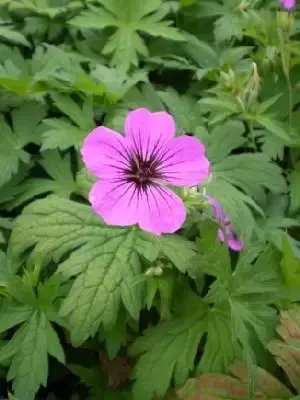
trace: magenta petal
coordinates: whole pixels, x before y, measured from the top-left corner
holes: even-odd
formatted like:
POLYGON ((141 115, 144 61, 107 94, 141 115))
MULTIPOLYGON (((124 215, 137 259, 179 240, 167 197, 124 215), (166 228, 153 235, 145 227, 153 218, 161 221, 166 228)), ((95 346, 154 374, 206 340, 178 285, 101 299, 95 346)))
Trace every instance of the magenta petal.
POLYGON ((281 5, 285 8, 287 9, 291 9, 295 7, 296 5, 296 0, 280 0, 281 5))
POLYGON ((129 112, 125 122, 125 133, 135 151, 139 153, 143 158, 147 159, 163 145, 174 137, 176 130, 176 126, 173 117, 169 114, 165 112, 158 112, 152 113, 144 108, 140 108, 133 111, 129 112))
POLYGON ((207 200, 211 205, 213 209, 214 214, 216 218, 224 227, 218 229, 218 239, 221 241, 226 242, 226 245, 234 251, 241 251, 244 246, 243 241, 236 238, 233 227, 228 218, 224 212, 222 208, 215 198, 211 196, 207 196, 207 200), (224 228, 226 233, 226 239, 224 233, 224 228))
POLYGON ((127 226, 135 224, 138 222, 138 199, 136 186, 132 183, 122 182, 115 182, 99 181, 94 184, 89 194, 89 199, 95 212, 102 217, 107 224, 121 226, 127 226))
MULTIPOLYGON (((236 238, 233 232, 232 226, 230 225, 228 226, 226 226, 226 244, 231 250, 236 251, 240 251, 242 250, 244 246, 244 242, 243 241, 236 238)), ((224 233, 222 229, 220 228, 218 231, 218 238, 219 240, 224 242, 225 240, 224 233)))
POLYGON ((193 186, 203 182, 210 176, 210 164, 208 160, 205 156, 205 147, 197 138, 186 136, 181 136, 167 143, 160 152, 161 158, 162 158, 160 171, 163 175, 163 180, 169 184, 179 186, 193 186))
POLYGON ((81 151, 83 160, 89 171, 96 176, 102 178, 116 177, 121 174, 123 170, 129 167, 129 163, 128 158, 129 158, 128 147, 125 138, 117 132, 103 126, 101 126, 94 129, 85 139, 81 151))
POLYGON ((208 195, 207 197, 208 203, 212 205, 214 213, 216 218, 223 223, 224 223, 225 219, 227 221, 228 219, 224 213, 222 208, 219 203, 218 203, 214 197, 208 195))
POLYGON ((180 229, 186 218, 186 210, 182 201, 177 195, 167 188, 160 186, 149 186, 142 194, 140 205, 139 225, 141 229, 151 232, 157 235, 164 233, 173 233, 180 229))

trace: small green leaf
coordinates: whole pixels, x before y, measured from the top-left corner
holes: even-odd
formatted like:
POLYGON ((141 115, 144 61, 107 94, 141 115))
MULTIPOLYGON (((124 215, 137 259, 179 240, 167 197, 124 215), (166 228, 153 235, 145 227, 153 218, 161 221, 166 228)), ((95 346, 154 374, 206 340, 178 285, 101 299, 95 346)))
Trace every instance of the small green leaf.
POLYGON ((80 106, 72 100, 69 96, 53 93, 51 97, 55 100, 55 105, 67 115, 76 125, 73 124, 64 118, 58 118, 46 119, 43 121, 44 125, 44 129, 42 143, 42 150, 53 149, 59 148, 60 150, 64 150, 72 146, 79 148, 83 140, 94 127, 93 110, 90 99, 86 98, 82 105, 80 106))
POLYGON ((225 42, 223 41, 228 41, 234 37, 241 41, 243 33, 241 21, 238 15, 234 13, 229 12, 229 13, 224 12, 224 15, 217 19, 214 32, 216 39, 219 43, 225 42))
POLYGON ((184 273, 187 269, 192 257, 196 254, 196 247, 194 243, 180 236, 176 235, 165 235, 160 238, 159 242, 161 250, 165 257, 167 257, 175 266, 178 270, 184 273))
POLYGON ((158 92, 159 97, 160 97, 176 120, 177 128, 177 132, 180 134, 191 132, 193 133, 196 129, 198 125, 202 125, 203 121, 199 111, 198 105, 192 97, 185 95, 180 96, 174 89, 170 88, 167 90, 158 92))
POLYGON ((289 176, 290 186, 290 202, 291 200, 290 209, 291 213, 294 213, 298 211, 300 207, 300 163, 298 163, 295 167, 295 168, 291 173, 289 176))
POLYGON ((285 233, 283 237, 282 248, 282 253, 281 270, 284 282, 287 288, 291 289, 300 287, 300 261, 295 256, 290 243, 285 233))
POLYGON ((185 381, 189 373, 193 368, 197 349, 201 339, 206 329, 207 322, 206 319, 207 308, 199 299, 184 317, 161 323, 156 327, 146 331, 145 335, 137 339, 130 349, 132 355, 141 355, 135 369, 134 376, 136 380, 133 389, 133 393, 134 399, 143 399, 148 400, 152 399, 154 394, 160 397, 164 396, 168 389, 173 376, 176 385, 182 385, 185 381))
POLYGON ((213 163, 219 162, 229 156, 232 150, 240 147, 244 144, 246 140, 244 136, 245 131, 245 127, 243 123, 239 121, 231 120, 215 127, 210 134, 206 144, 207 146, 207 156, 209 160, 213 163))
MULTIPOLYGON (((30 47, 30 44, 25 37, 25 36, 21 34, 21 33, 14 30, 11 27, 2 25, 1 27, 0 25, 0 37, 1 37, 9 41, 10 42, 23 45, 27 47, 30 47)), ((1 19, 0 21, 1 23, 1 19)))
POLYGON ((19 184, 16 195, 14 200, 10 203, 11 207, 16 207, 23 203, 24 203, 33 198, 42 194, 54 193, 58 196, 69 198, 72 193, 79 191, 79 187, 74 180, 71 168, 70 154, 66 154, 63 158, 57 150, 49 150, 41 153, 42 157, 39 163, 49 175, 51 179, 34 178, 30 178, 19 184))
POLYGON ((270 132, 270 133, 274 135, 285 142, 287 144, 291 144, 292 140, 288 133, 288 127, 286 127, 282 124, 270 116, 266 115, 256 115, 255 117, 255 121, 257 122, 270 132))
POLYGON ((45 113, 45 107, 35 102, 25 102, 22 106, 12 111, 12 129, 6 121, 3 115, 0 118, 0 139, 1 143, 0 154, 0 187, 7 182, 18 172, 19 166, 23 163, 28 164, 31 158, 29 153, 22 149, 29 143, 40 143, 40 122, 45 113))
POLYGON ((34 310, 33 307, 26 304, 21 304, 14 302, 7 302, 2 303, 0 310, 0 333, 4 332, 16 325, 17 325, 29 319, 34 310))
POLYGON ((197 65, 199 67, 203 69, 220 69, 220 63, 218 55, 214 49, 214 48, 209 45, 206 41, 199 40, 196 36, 185 33, 186 41, 182 46, 184 53, 190 57, 197 65))
POLYGON ((235 341, 232 335, 230 310, 229 307, 215 307, 210 309, 208 315, 207 338, 204 351, 197 369, 198 372, 224 372, 228 371, 228 365, 241 355, 241 348, 239 343, 235 341))
POLYGON ((199 105, 205 107, 209 110, 213 111, 216 110, 228 113, 228 115, 238 114, 240 112, 240 108, 239 106, 233 99, 229 98, 225 98, 221 99, 212 97, 205 97, 199 101, 199 105))
POLYGON ((63 362, 64 360, 63 351, 59 342, 57 335, 51 326, 44 312, 34 311, 29 318, 19 330, 15 333, 13 337, 0 351, 0 362, 7 359, 11 359, 10 367, 8 373, 8 380, 13 380, 13 387, 15 395, 23 400, 34 400, 36 393, 41 385, 46 386, 48 373, 48 360, 47 353, 51 354, 63 362))

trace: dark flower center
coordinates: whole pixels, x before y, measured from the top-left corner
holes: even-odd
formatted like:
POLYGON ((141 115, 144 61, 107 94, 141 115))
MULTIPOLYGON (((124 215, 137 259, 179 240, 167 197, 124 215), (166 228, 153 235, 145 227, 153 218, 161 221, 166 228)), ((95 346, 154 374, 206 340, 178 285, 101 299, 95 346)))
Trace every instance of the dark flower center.
POLYGON ((147 160, 143 159, 139 156, 134 155, 130 161, 130 168, 126 172, 128 181, 133 182, 137 185, 141 187, 145 187, 151 184, 155 184, 155 179, 160 179, 161 175, 158 170, 159 163, 155 159, 151 158, 147 160))

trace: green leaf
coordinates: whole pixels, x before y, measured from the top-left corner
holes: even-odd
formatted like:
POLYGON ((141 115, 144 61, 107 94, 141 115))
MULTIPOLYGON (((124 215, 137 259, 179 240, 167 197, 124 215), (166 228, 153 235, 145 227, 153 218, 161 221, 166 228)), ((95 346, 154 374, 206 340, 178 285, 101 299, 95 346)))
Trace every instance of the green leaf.
POLYGON ((217 226, 210 221, 206 221, 199 224, 200 240, 198 240, 198 244, 200 251, 200 255, 196 256, 191 260, 191 264, 195 264, 197 269, 198 268, 205 274, 220 278, 221 276, 225 281, 230 277, 231 273, 231 264, 229 252, 227 247, 222 244, 218 239, 217 234, 217 226))
POLYGON ((275 327, 277 320, 277 315, 272 305, 282 297, 281 290, 279 267, 279 259, 277 251, 270 247, 264 251, 253 265, 250 258, 246 255, 240 259, 237 268, 232 277, 230 300, 232 336, 241 345, 243 352, 243 357, 248 366, 250 383, 249 392, 253 392, 256 378, 254 374, 255 366, 265 352, 265 347, 274 335, 275 327), (241 285, 242 281, 246 285, 241 285))
POLYGON ((88 194, 92 186, 96 181, 96 177, 90 173, 88 171, 85 167, 81 169, 80 169, 76 175, 76 183, 78 187, 78 191, 86 198, 88 197, 88 194))
POLYGON ((209 310, 208 316, 207 339, 205 346, 204 351, 197 369, 197 372, 226 372, 231 362, 232 362, 241 355, 241 348, 239 343, 235 341, 232 334, 230 308, 228 307, 214 307, 209 310))
POLYGON ((80 2, 76 0, 70 2, 67 0, 63 0, 59 1, 55 0, 42 0, 38 2, 34 0, 15 0, 11 5, 11 10, 26 10, 30 12, 30 14, 35 14, 50 18, 48 19, 53 19, 56 17, 62 17, 66 13, 74 11, 81 8, 80 2))
POLYGON ((290 243, 286 234, 284 234, 283 237, 282 249, 282 253, 281 270, 284 282, 287 288, 293 289, 294 288, 296 289, 300 287, 300 261, 296 258, 290 243))
POLYGON ((148 17, 143 18, 139 28, 142 31, 152 36, 157 37, 162 37, 170 40, 179 41, 185 41, 185 37, 175 28, 170 26, 170 21, 160 21, 159 14, 148 17))
POLYGON ((136 71, 129 75, 122 71, 115 68, 109 68, 104 65, 98 64, 91 72, 91 76, 96 79, 96 81, 103 83, 109 92, 116 94, 122 98, 131 88, 136 88, 136 84, 140 82, 148 82, 148 77, 145 71, 141 70, 136 71))
POLYGON ((196 247, 194 243, 180 236, 176 235, 165 235, 160 238, 159 242, 161 250, 164 256, 168 258, 174 265, 178 270, 184 273, 187 269, 192 257, 196 254, 196 247))
POLYGON ((81 108, 70 96, 56 92, 51 93, 51 97, 53 101, 55 106, 67 116, 69 117, 72 122, 82 129, 89 129, 93 127, 94 123, 93 104, 91 98, 86 98, 83 103, 81 108))
POLYGON ((288 127, 285 126, 278 121, 271 117, 273 116, 263 115, 256 115, 255 117, 255 121, 259 123, 261 125, 269 132, 277 137, 285 143, 287 144, 291 144, 293 139, 289 136, 288 131, 288 127))
POLYGON ((159 237, 152 237, 154 236, 145 232, 142 232, 137 241, 137 252, 143 256, 150 261, 154 261, 158 256, 160 254, 165 257, 170 261, 171 261, 176 268, 183 273, 186 272, 189 266, 189 263, 197 251, 196 247, 194 243, 178 235, 166 235, 159 237))
POLYGON ((59 118, 46 119, 43 121, 45 127, 42 142, 42 150, 53 149, 59 148, 60 150, 64 150, 72 146, 79 148, 83 140, 94 127, 93 110, 90 99, 86 98, 81 107, 68 96, 56 93, 51 95, 56 106, 72 120, 76 125, 73 124, 64 118, 59 118))
POLYGON ((87 130, 83 130, 73 125, 69 122, 63 118, 59 119, 51 118, 53 119, 46 119, 43 121, 45 126, 45 130, 43 134, 42 145, 41 151, 53 149, 65 150, 73 146, 74 146, 78 149, 82 142, 85 137, 87 136, 88 132, 87 130))
POLYGON ((161 7, 160 1, 146 0, 142 2, 134 0, 128 0, 125 5, 122 2, 122 12, 120 12, 120 3, 114 0, 110 5, 107 1, 101 0, 102 7, 92 7, 88 10, 83 12, 71 20, 71 24, 81 29, 103 29, 107 27, 112 27, 116 30, 110 37, 103 50, 103 54, 111 55, 111 65, 116 67, 121 70, 128 71, 131 65, 137 66, 139 61, 139 56, 148 56, 148 50, 139 32, 142 31, 152 36, 158 36, 173 40, 183 41, 186 39, 176 28, 169 26, 171 22, 162 20, 166 13, 161 7))
POLYGON ((68 365, 69 370, 75 375, 79 377, 81 381, 87 385, 90 389, 91 395, 93 396, 91 399, 103 398, 104 393, 105 389, 104 390, 105 385, 104 378, 103 374, 99 367, 88 368, 78 365, 68 365))
POLYGON ((238 114, 240 112, 240 108, 238 104, 231 98, 222 98, 206 97, 200 100, 199 101, 199 105, 202 106, 206 107, 208 110, 212 111, 216 110, 228 113, 228 115, 234 114, 238 114))
POLYGON ((8 380, 13 380, 13 389, 16 396, 26 400, 33 400, 41 384, 46 387, 48 371, 48 361, 47 352, 62 362, 64 361, 63 351, 59 342, 57 335, 53 329, 44 312, 37 311, 33 311, 29 318, 19 330, 15 333, 13 337, 0 351, 0 363, 7 359, 11 359, 10 367, 8 373, 8 380))
POLYGON ((246 141, 245 137, 243 136, 245 132, 245 127, 243 123, 239 121, 232 120, 226 121, 221 125, 217 125, 211 132, 205 143, 207 146, 207 156, 209 160, 213 163, 219 162, 223 160, 230 155, 231 151, 242 146, 246 141))
POLYGON ((11 179, 18 171, 20 164, 23 163, 28 164, 31 158, 29 153, 22 149, 29 143, 39 143, 40 139, 40 128, 39 124, 45 113, 45 107, 35 102, 25 102, 20 108, 16 109, 12 112, 12 129, 6 121, 3 115, 0 116, 0 139, 1 143, 0 154, 0 187, 11 179))
POLYGON ((89 387, 89 396, 86 400, 131 400, 132 398, 131 394, 124 390, 107 389, 105 379, 103 372, 97 364, 89 368, 84 367, 79 365, 68 365, 68 367, 72 373, 80 378, 81 382, 89 387))
MULTIPOLYGON (((36 48, 32 58, 28 60, 24 59, 21 53, 18 49, 1 46, 0 69, 0 86, 5 89, 20 96, 28 96, 32 98, 40 98, 47 92, 47 83, 51 82, 51 86, 59 85, 59 83, 67 74, 70 81, 70 75, 74 70, 79 69, 78 62, 74 62, 74 57, 71 57, 70 55, 54 46, 41 46, 36 48), (68 70, 68 75, 65 71, 68 70)), ((30 113, 29 116, 33 117, 34 113, 30 113)))
POLYGON ((279 252, 269 244, 259 256, 252 267, 250 263, 253 261, 247 257, 250 256, 246 253, 240 257, 233 276, 232 289, 232 295, 239 297, 247 301, 258 301, 267 304, 271 303, 276 300, 280 296, 281 284, 279 258, 279 252))
POLYGON ((84 11, 79 15, 74 18, 70 21, 71 25, 81 28, 90 29, 90 28, 97 29, 105 29, 103 28, 118 26, 118 22, 115 17, 108 12, 101 8, 91 7, 89 11, 84 11))
POLYGON ((177 127, 177 132, 181 134, 189 132, 194 133, 198 125, 202 125, 203 121, 201 116, 199 112, 199 106, 192 97, 186 95, 180 96, 174 89, 170 88, 167 90, 158 92, 159 96, 167 107, 170 112, 174 117, 176 121, 177 127))
POLYGON ((122 27, 115 32, 110 38, 103 50, 103 54, 111 56, 111 65, 125 72, 129 70, 131 65, 137 67, 139 60, 139 56, 147 56, 148 52, 147 48, 144 43, 144 42, 137 32, 131 28, 126 27, 122 27))
MULTIPOLYGON (((0 217, 0 244, 5 243, 6 241, 6 239, 3 234, 2 229, 3 228, 5 230, 10 230, 11 228, 11 220, 8 218, 4 218, 0 217)), ((2 189, 3 191, 3 186, 2 189)), ((0 201, 1 203, 1 198, 0 201)))
POLYGON ((207 42, 199 40, 196 36, 185 33, 185 35, 187 42, 182 45, 184 53, 196 63, 198 67, 205 69, 220 69, 220 63, 218 55, 214 49, 207 42))
POLYGON ((241 255, 236 268, 232 274, 228 270, 222 271, 222 258, 212 242, 211 247, 205 245, 206 241, 205 236, 203 245, 204 253, 199 260, 199 268, 203 263, 202 258, 209 274, 217 277, 210 287, 205 300, 214 305, 209 316, 207 345, 199 365, 199 370, 203 372, 223 372, 227 370, 229 364, 234 358, 244 356, 246 363, 255 362, 262 352, 261 345, 266 345, 274 333, 275 324, 277 320, 276 312, 270 305, 282 298, 278 252, 272 248, 268 248, 261 254, 253 265, 254 258, 257 256, 256 252, 246 252, 241 255), (212 273, 209 272, 209 265, 211 269, 212 273), (216 355, 216 348, 219 350, 216 355), (256 340, 259 344, 255 345, 256 340))
POLYGON ((248 195, 253 197, 256 199, 260 199, 260 193, 264 187, 274 193, 284 193, 287 189, 287 185, 284 178, 283 178, 281 169, 275 164, 270 162, 270 161, 265 155, 257 153, 255 154, 245 153, 247 154, 235 155, 230 156, 213 166, 213 173, 216 179, 222 179, 244 190, 248 195))
POLYGON ((9 204, 13 207, 16 207, 26 202, 30 199, 43 194, 52 193, 62 197, 70 197, 72 193, 76 192, 80 189, 75 182, 73 176, 71 169, 71 164, 70 155, 66 153, 64 157, 62 157, 57 150, 49 150, 41 153, 42 159, 38 162, 45 170, 47 172, 51 179, 34 178, 30 178, 19 184, 16 198, 9 204))
MULTIPOLYGON (((25 36, 18 32, 12 29, 12 27, 11 27, 3 25, 1 26, 0 27, 0 37, 1 37, 13 43, 19 44, 23 45, 27 47, 30 47, 30 44, 25 37, 25 36)), ((0 22, 1 24, 1 19, 0 22)))
POLYGON ((141 271, 140 263, 137 255, 134 250, 136 236, 134 232, 123 230, 116 233, 114 237, 108 240, 101 238, 98 242, 90 240, 83 248, 72 253, 69 259, 59 266, 59 271, 65 280, 78 275, 67 298, 62 305, 61 315, 67 317, 72 327, 72 337, 75 343, 80 343, 96 333, 101 322, 107 327, 112 327, 116 320, 121 300, 134 319, 138 319, 140 309, 142 309, 140 287, 134 284, 133 280, 141 271))
MULTIPOLYGON (((251 237, 255 224, 251 208, 262 214, 262 210, 256 205, 265 201, 266 189, 274 193, 278 194, 287 192, 287 185, 280 168, 265 155, 260 153, 243 153, 245 154, 230 155, 221 160, 220 159, 212 165, 212 177, 207 186, 208 193, 219 201, 225 212, 230 218, 235 228, 242 233, 245 240, 247 240, 251 237)), ((228 147, 224 146, 226 153, 233 146, 234 140, 228 147)), ((239 144, 237 138, 235 144, 239 144)), ((208 146, 208 154, 210 150, 210 146, 208 146)), ((217 148, 216 152, 220 151, 217 148)))
POLYGON ((225 212, 229 217, 238 235, 242 234, 243 239, 246 241, 250 239, 253 233, 255 226, 255 222, 252 209, 256 210, 258 213, 263 214, 262 210, 258 206, 253 200, 253 199, 245 194, 230 183, 226 181, 213 176, 212 181, 208 185, 207 190, 208 194, 214 197, 220 204, 225 212))
POLYGON ((32 306, 25 304, 21 304, 14 302, 7 302, 2 303, 0 310, 0 333, 4 332, 13 327, 29 319, 34 310, 32 306))
POLYGON ((298 163, 295 167, 295 168, 291 173, 289 176, 290 186, 290 202, 291 200, 290 209, 291 213, 294 213, 299 210, 300 206, 300 163, 298 163))
POLYGON ((258 129, 254 130, 254 134, 257 139, 258 143, 262 143, 262 153, 263 153, 270 157, 270 159, 274 160, 278 160, 282 161, 284 157, 284 153, 285 145, 284 141, 283 141, 277 137, 275 137, 268 132, 269 131, 258 129))
POLYGON ((225 41, 227 41, 235 37, 239 40, 241 40, 243 35, 241 20, 237 17, 239 16, 232 13, 225 13, 222 17, 218 18, 215 24, 215 31, 214 29, 215 36, 217 41, 221 43, 225 41))
POLYGON ((99 334, 99 340, 105 340, 105 343, 108 355, 111 360, 115 358, 123 345, 126 345, 127 337, 127 326, 128 314, 122 309, 121 309, 118 316, 116 323, 112 329, 106 330, 100 327, 99 334))
POLYGON ((165 395, 169 387, 172 377, 176 385, 182 385, 185 381, 190 371, 193 369, 198 346, 203 335, 206 329, 207 321, 206 319, 207 307, 198 299, 186 315, 180 318, 161 323, 156 327, 148 329, 144 335, 136 340, 129 350, 132 355, 140 355, 134 374, 136 381, 133 388, 133 393, 134 399, 143 399, 148 400, 152 399, 154 394, 160 397, 165 395))
POLYGON ((67 282, 71 277, 75 277, 70 293, 63 303, 61 313, 69 319, 72 329, 72 339, 79 344, 96 333, 101 323, 107 328, 112 327, 116 320, 120 306, 121 300, 133 318, 137 319, 142 306, 141 285, 134 285, 134 280, 141 272, 141 268, 139 258, 135 249, 135 243, 139 235, 137 230, 108 227, 93 213, 90 207, 53 196, 42 200, 36 201, 26 208, 24 212, 16 221, 11 238, 10 249, 14 258, 22 257, 22 252, 30 247, 35 246, 32 257, 44 257, 45 262, 52 258, 57 261, 72 251, 70 255, 59 267, 58 272, 67 282))
POLYGON ((164 107, 159 97, 157 92, 154 87, 151 83, 140 83, 139 87, 135 87, 131 88, 129 92, 125 96, 124 101, 128 108, 134 108, 143 107, 147 108, 153 112, 156 111, 163 111, 164 107))

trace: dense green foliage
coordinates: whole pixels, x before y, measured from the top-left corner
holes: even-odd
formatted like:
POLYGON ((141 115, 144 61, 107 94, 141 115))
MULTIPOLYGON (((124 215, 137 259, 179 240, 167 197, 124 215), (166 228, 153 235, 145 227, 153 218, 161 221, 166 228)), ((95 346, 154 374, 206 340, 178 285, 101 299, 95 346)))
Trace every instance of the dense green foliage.
POLYGON ((290 399, 300 394, 300 262, 300 20, 296 11, 279 10, 279 1, 263 0, 0 0, 0 362, 0 396, 11 399, 134 400, 290 399), (95 179, 85 170, 79 151, 83 140, 94 127, 102 124, 122 132, 124 119, 128 110, 144 106, 152 111, 166 110, 176 118, 178 136, 189 132, 204 142, 212 168, 212 177, 200 191, 215 197, 231 220, 237 234, 246 244, 241 253, 232 253, 216 237, 217 227, 210 217, 211 211, 191 190, 180 193, 189 211, 187 222, 177 234, 156 237, 138 229, 107 226, 92 211, 86 197, 95 179))

